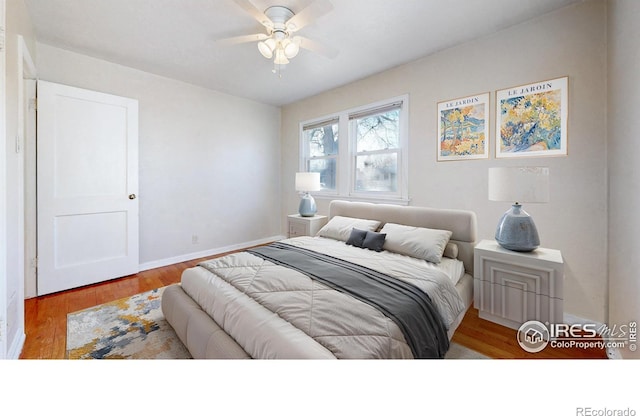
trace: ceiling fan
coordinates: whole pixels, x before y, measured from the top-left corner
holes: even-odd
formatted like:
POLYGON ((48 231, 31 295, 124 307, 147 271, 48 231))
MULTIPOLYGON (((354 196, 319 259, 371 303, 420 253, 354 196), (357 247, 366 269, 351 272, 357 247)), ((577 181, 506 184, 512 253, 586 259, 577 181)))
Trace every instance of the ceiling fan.
POLYGON ((263 12, 258 9, 248 0, 235 0, 233 1, 250 14, 265 27, 267 33, 260 33, 240 36, 219 40, 218 43, 230 45, 251 42, 257 42, 258 49, 263 56, 268 59, 273 59, 274 65, 273 73, 278 73, 296 56, 301 48, 318 53, 329 58, 334 58, 337 54, 336 50, 305 37, 293 34, 309 24, 314 20, 330 12, 334 8, 328 0, 316 0, 296 14, 287 7, 277 5, 269 7, 263 12))

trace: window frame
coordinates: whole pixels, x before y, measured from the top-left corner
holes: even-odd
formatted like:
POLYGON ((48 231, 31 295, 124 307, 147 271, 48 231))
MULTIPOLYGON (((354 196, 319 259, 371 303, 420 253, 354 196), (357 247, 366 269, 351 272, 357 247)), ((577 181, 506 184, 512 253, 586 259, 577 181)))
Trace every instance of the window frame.
POLYGON ((405 205, 409 204, 408 187, 408 150, 409 142, 408 138, 409 106, 408 95, 403 95, 344 110, 340 112, 304 121, 299 124, 299 139, 300 143, 299 166, 300 171, 307 171, 308 161, 314 159, 309 157, 309 145, 305 139, 304 134, 305 127, 321 124, 325 121, 338 120, 338 152, 336 159, 336 186, 335 191, 324 190, 313 193, 314 197, 332 199, 337 197, 346 200, 376 202, 385 202, 405 205), (362 153, 363 154, 397 154, 397 192, 371 191, 356 191, 357 144, 356 123, 353 115, 376 115, 397 104, 400 110, 399 119, 399 142, 398 147, 391 150, 386 149, 362 153))
POLYGON ((351 179, 350 192, 351 196, 363 198, 370 198, 373 196, 384 199, 396 199, 402 197, 402 183, 404 176, 402 169, 403 164, 402 155, 403 142, 402 141, 402 118, 404 101, 392 100, 381 105, 369 106, 349 112, 349 139, 352 141, 351 146, 351 179), (359 156, 376 155, 382 154, 395 154, 397 166, 397 191, 393 192, 387 191, 375 191, 357 190, 356 186, 357 182, 357 160, 359 156), (399 110, 398 129, 399 129, 398 146, 390 149, 382 149, 370 151, 358 151, 358 146, 357 141, 358 137, 357 126, 357 121, 365 118, 392 111, 399 110))
POLYGON ((309 162, 313 160, 321 160, 336 159, 335 169, 336 167, 335 190, 325 189, 312 193, 315 195, 323 195, 334 196, 339 194, 339 177, 341 168, 340 157, 342 150, 341 138, 340 134, 342 127, 340 124, 340 120, 339 115, 331 115, 300 123, 299 137, 301 150, 299 168, 299 172, 308 172, 309 162), (318 127, 338 123, 338 151, 336 155, 310 157, 310 144, 305 137, 305 131, 310 126, 316 126, 318 127))

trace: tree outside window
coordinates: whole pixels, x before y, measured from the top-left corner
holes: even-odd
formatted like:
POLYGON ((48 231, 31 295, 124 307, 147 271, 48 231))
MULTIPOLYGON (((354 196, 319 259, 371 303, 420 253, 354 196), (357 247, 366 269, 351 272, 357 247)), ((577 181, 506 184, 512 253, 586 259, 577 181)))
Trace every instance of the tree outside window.
POLYGON ((300 138, 300 170, 320 173, 322 189, 317 195, 355 200, 390 200, 403 203, 408 201, 407 164, 408 96, 401 96, 362 107, 345 110, 335 114, 301 123, 300 138))
POLYGON ((352 120, 355 125, 356 133, 356 147, 355 180, 354 191, 359 192, 388 192, 395 193, 398 189, 398 155, 400 144, 400 128, 399 124, 400 108, 389 111, 352 120))
POLYGON ((337 120, 302 128, 303 129, 303 136, 308 148, 308 154, 306 164, 307 171, 312 172, 319 172, 322 190, 335 191, 337 183, 337 159, 339 152, 338 132, 339 128, 337 120))

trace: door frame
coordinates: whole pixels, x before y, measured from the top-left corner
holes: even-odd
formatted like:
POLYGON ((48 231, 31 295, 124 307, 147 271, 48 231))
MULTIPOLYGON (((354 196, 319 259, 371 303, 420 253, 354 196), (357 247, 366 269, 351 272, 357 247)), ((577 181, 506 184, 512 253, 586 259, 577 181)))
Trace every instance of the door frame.
POLYGON ((37 293, 37 216, 35 215, 37 207, 36 194, 36 132, 31 137, 27 132, 27 126, 29 114, 28 108, 31 104, 25 94, 26 84, 25 80, 37 80, 37 70, 29 50, 23 37, 19 34, 18 39, 18 121, 20 141, 24 150, 24 212, 21 219, 21 227, 24 231, 23 241, 24 245, 24 291, 24 298, 36 297, 37 293))
POLYGON ((3 94, 0 98, 0 127, 0 143, 3 143, 0 147, 0 360, 7 358, 7 320, 7 258, 6 219, 7 215, 6 199, 7 195, 6 190, 6 169, 7 155, 5 143, 6 133, 6 93, 6 36, 5 13, 6 7, 5 0, 0 0, 0 90, 3 94))

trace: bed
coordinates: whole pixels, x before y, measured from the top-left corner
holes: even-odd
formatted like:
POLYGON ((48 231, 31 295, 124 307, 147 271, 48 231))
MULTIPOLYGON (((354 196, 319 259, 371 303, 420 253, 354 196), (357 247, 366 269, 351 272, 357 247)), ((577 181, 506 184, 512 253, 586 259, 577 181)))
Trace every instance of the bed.
POLYGON ((162 296, 162 310, 165 317, 194 358, 229 359, 296 359, 443 358, 450 340, 473 300, 473 250, 476 240, 476 215, 471 211, 332 200, 329 207, 329 221, 315 236, 295 237, 203 262, 183 272, 180 283, 167 287, 162 296))

